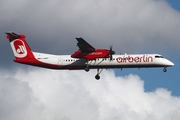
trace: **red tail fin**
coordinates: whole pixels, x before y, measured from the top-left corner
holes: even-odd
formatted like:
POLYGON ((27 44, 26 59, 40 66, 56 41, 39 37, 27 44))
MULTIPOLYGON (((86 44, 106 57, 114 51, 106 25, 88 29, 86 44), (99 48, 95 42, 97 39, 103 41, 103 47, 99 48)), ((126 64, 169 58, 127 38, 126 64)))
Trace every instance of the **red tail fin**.
POLYGON ((26 63, 24 64, 31 62, 28 60, 34 60, 35 58, 30 48, 25 40, 26 36, 24 35, 19 35, 15 33, 11 32, 13 33, 5 33, 7 34, 7 38, 9 39, 11 47, 13 51, 15 58, 14 62, 15 60, 15 62, 26 63))

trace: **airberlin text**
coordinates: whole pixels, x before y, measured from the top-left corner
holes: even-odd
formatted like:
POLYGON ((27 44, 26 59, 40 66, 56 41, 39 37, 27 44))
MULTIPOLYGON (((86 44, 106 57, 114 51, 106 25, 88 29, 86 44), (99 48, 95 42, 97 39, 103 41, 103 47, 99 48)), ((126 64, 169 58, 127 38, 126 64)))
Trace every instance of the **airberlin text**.
POLYGON ((146 55, 138 56, 133 56, 129 55, 127 56, 119 57, 115 60, 119 63, 124 63, 128 62, 130 63, 137 62, 135 63, 146 62, 153 62, 153 57, 151 56, 146 55))

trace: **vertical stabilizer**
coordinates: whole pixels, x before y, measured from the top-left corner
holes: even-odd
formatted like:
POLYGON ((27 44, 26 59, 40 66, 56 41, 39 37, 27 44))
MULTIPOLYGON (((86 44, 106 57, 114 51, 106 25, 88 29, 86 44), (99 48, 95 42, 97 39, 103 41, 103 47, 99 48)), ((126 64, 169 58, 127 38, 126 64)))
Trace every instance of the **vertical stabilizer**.
POLYGON ((32 60, 35 60, 35 58, 30 48, 25 40, 26 36, 24 35, 19 35, 15 33, 11 32, 12 33, 8 32, 5 34, 7 34, 7 38, 9 39, 11 47, 15 57, 15 60, 13 61, 23 63, 28 63, 32 60))

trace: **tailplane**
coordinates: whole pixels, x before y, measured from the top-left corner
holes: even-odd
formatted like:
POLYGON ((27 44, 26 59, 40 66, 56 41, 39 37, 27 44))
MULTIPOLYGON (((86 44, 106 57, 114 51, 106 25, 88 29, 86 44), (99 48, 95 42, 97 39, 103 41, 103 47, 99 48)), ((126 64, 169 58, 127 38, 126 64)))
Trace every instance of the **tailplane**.
POLYGON ((11 47, 15 57, 14 61, 17 62, 27 64, 34 60, 35 60, 35 58, 33 54, 33 53, 25 40, 26 36, 24 35, 19 35, 13 32, 10 33, 10 32, 5 33, 7 34, 7 38, 9 39, 11 47))

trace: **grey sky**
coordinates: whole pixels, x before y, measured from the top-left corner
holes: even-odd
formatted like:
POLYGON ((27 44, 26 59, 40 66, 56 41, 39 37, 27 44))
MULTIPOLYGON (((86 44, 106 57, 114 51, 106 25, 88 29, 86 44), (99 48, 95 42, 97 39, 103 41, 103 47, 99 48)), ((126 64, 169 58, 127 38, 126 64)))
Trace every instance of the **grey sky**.
POLYGON ((147 120, 178 120, 180 117, 180 98, 171 95, 171 92, 163 88, 158 88, 151 92, 144 92, 144 82, 136 75, 132 75, 121 77, 115 77, 114 72, 110 70, 104 71, 101 75, 102 80, 98 82, 94 80, 95 71, 90 71, 88 74, 83 71, 56 71, 30 67, 24 67, 24 65, 16 64, 12 62, 14 56, 10 47, 9 42, 6 38, 5 31, 13 31, 19 34, 24 34, 28 37, 26 39, 33 51, 58 54, 72 54, 77 49, 75 37, 82 37, 95 47, 100 48, 108 48, 112 45, 117 54, 126 52, 129 53, 160 53, 166 56, 177 54, 180 49, 179 33, 180 29, 180 13, 174 10, 167 4, 165 0, 91 0, 41 0, 37 1, 27 0, 0 0, 0 37, 1 41, 0 46, 0 53, 1 57, 0 68, 0 119, 7 120, 11 120, 15 119, 22 120, 50 120, 117 120, 121 119, 126 120, 130 119, 147 120))
POLYGON ((1 65, 5 64, 7 60, 9 64, 11 64, 9 60, 13 58, 11 49, 8 45, 4 32, 9 31, 13 31, 17 33, 25 34, 27 37, 26 39, 31 47, 34 51, 44 52, 58 54, 72 54, 76 50, 77 50, 75 37, 82 37, 95 47, 100 48, 108 48, 112 44, 117 54, 122 53, 161 53, 166 56, 169 53, 173 53, 178 50, 180 44, 179 39, 180 23, 179 25, 180 13, 172 9, 165 1, 159 0, 139 0, 135 1, 129 0, 124 1, 122 0, 115 0, 111 1, 107 0, 101 0, 97 1, 93 0, 89 1, 77 0, 73 1, 67 0, 66 1, 62 0, 58 1, 54 0, 50 1, 38 1, 34 2, 29 0, 23 1, 22 0, 17 2, 13 0, 2 0, 0 3, 0 12, 1 16, 0 23, 0 34, 1 42, 0 47, 1 49, 0 54, 4 56, 2 60, 1 65))

